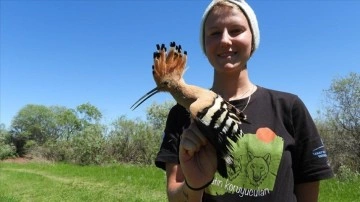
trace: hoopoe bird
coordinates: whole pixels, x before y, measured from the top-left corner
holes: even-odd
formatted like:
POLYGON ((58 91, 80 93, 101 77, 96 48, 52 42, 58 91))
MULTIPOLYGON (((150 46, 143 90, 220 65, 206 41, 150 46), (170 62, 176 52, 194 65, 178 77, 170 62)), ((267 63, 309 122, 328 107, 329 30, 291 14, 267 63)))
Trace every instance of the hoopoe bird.
POLYGON ((217 172, 223 177, 228 178, 228 174, 227 167, 232 168, 234 158, 231 154, 232 146, 231 141, 235 142, 243 136, 242 131, 240 126, 242 122, 246 122, 246 115, 232 105, 214 92, 210 90, 196 86, 186 84, 183 77, 187 59, 187 51, 182 52, 181 44, 177 46, 175 42, 171 42, 169 52, 163 43, 161 46, 157 44, 157 50, 153 55, 154 61, 152 74, 157 86, 143 96, 130 107, 134 110, 146 100, 155 94, 162 91, 170 93, 176 101, 190 112, 191 119, 195 122, 199 129, 215 148, 217 155, 217 172))

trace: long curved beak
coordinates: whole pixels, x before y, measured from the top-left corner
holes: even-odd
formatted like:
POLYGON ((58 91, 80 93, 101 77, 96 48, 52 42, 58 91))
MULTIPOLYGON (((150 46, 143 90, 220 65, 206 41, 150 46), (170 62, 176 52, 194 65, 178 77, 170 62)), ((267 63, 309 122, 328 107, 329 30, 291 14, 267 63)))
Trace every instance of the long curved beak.
POLYGON ((148 92, 133 104, 130 108, 130 109, 134 110, 139 106, 145 101, 152 96, 157 93, 160 92, 158 88, 156 87, 148 92))

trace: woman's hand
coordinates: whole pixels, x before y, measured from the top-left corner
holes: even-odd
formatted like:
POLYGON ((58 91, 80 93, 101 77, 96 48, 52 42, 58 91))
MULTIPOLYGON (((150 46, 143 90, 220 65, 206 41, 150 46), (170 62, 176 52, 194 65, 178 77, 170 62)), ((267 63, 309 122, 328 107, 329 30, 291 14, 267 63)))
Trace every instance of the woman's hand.
POLYGON ((181 168, 187 182, 190 186, 196 188, 201 187, 212 180, 217 169, 217 160, 216 151, 214 147, 209 143, 207 139, 199 130, 194 122, 183 132, 180 143, 179 155, 181 168))

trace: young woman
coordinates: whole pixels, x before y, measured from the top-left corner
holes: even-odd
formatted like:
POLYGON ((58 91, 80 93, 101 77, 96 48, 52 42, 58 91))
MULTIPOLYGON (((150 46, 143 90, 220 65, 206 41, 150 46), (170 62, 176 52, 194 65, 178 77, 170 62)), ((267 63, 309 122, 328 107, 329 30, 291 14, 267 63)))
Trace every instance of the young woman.
POLYGON ((166 170, 167 178, 167 192, 169 201, 243 201, 310 202, 317 201, 319 189, 319 180, 325 179, 332 176, 332 172, 327 162, 326 152, 312 119, 302 101, 295 95, 263 88, 252 83, 249 78, 247 68, 247 62, 259 44, 259 30, 256 17, 250 6, 244 0, 214 0, 207 7, 203 16, 201 27, 201 43, 203 50, 214 69, 214 76, 212 90, 221 96, 247 115, 248 123, 242 123, 242 136, 233 146, 234 165, 229 169, 229 178, 222 178, 217 172, 216 150, 194 124, 190 123, 189 114, 184 108, 179 105, 174 106, 169 113, 163 141, 156 160, 156 166, 166 170))

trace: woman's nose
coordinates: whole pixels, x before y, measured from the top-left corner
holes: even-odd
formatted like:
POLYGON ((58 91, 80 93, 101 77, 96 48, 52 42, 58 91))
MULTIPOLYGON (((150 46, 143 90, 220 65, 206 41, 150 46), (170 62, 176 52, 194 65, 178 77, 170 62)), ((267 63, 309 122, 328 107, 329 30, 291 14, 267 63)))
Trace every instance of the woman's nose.
POLYGON ((226 46, 232 45, 231 44, 231 36, 229 34, 227 29, 224 29, 222 34, 220 42, 221 42, 221 45, 226 46))

